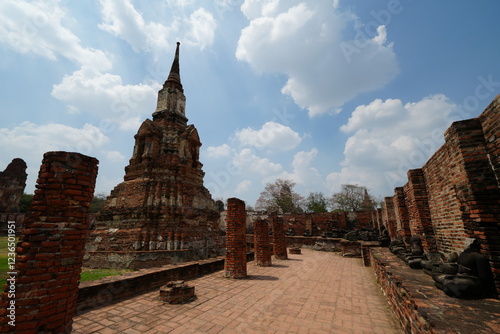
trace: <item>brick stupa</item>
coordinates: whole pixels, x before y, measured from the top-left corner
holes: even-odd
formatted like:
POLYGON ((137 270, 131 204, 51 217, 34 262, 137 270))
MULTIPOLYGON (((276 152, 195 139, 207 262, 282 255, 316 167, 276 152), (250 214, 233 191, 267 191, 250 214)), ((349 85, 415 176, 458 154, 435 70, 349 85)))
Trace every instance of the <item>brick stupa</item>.
POLYGON ((90 232, 87 246, 86 265, 93 267, 115 267, 142 268, 220 255, 224 253, 224 241, 218 226, 219 214, 209 191, 204 187, 202 165, 199 160, 200 138, 194 125, 188 125, 185 110, 186 99, 180 77, 179 64, 179 43, 177 44, 175 56, 168 78, 159 92, 156 110, 152 115, 152 120, 147 119, 143 122, 135 136, 133 155, 125 169, 124 181, 115 187, 106 201, 104 209, 97 217, 94 229, 90 232))

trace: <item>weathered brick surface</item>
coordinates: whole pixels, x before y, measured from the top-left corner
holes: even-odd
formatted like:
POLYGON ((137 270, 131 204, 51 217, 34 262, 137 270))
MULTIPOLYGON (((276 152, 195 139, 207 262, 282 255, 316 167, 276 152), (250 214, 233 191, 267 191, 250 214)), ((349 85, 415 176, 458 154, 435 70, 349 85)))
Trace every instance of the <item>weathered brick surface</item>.
POLYGON ((406 206, 404 192, 404 188, 402 187, 395 188, 395 193, 393 197, 393 201, 395 213, 397 236, 403 238, 404 242, 408 247, 411 236, 411 233, 409 223, 409 219, 408 210, 406 206))
MULTIPOLYGON (((411 235, 420 235, 424 252, 438 252, 445 256, 453 252, 460 253, 464 248, 466 238, 477 238, 481 246, 481 253, 489 258, 498 292, 500 293, 500 185, 499 181, 500 141, 500 94, 495 99, 478 118, 454 122, 444 134, 445 142, 422 167, 408 172, 408 181, 404 186, 402 195, 400 188, 396 188, 393 202, 396 208, 397 235, 402 235, 407 240, 409 236, 404 221, 404 207, 408 210, 409 229, 411 235)), ((386 225, 390 215, 384 207, 383 221, 386 225)))
POLYGON ((437 248, 430 213, 428 195, 423 170, 421 169, 413 169, 408 171, 408 182, 404 187, 404 193, 406 206, 408 210, 409 224, 411 235, 417 235, 421 237, 422 245, 425 252, 436 252, 437 248))
POLYGON ((384 205, 382 209, 382 220, 383 224, 387 230, 391 239, 395 239, 397 237, 396 224, 396 220, 395 215, 393 198, 391 197, 385 197, 384 200, 384 205))
POLYGON ((269 225, 267 221, 263 219, 258 219, 254 221, 254 246, 255 260, 255 264, 259 266, 269 266, 272 264, 271 257, 271 252, 269 232, 269 225))
MULTIPOLYGON (((16 302, 16 333, 70 333, 72 321, 75 310, 86 235, 88 227, 88 211, 93 195, 98 163, 96 159, 76 153, 58 152, 48 152, 44 156, 40 170, 32 207, 32 213, 26 221, 26 227, 21 236, 16 250, 17 254, 15 266, 15 299, 10 299, 8 293, 2 294, 2 309, 0 309, 0 332, 15 332, 7 323, 5 306, 12 300, 16 302)), ((4 292, 10 291, 10 286, 6 285, 4 292)))
MULTIPOLYGON (((188 125, 184 109, 185 99, 179 73, 178 48, 170 74, 159 93, 156 111, 152 115, 152 120, 146 119, 136 133, 133 154, 125 171, 124 181, 115 187, 106 201, 105 208, 97 217, 95 229, 89 234, 87 259, 92 258, 92 252, 126 252, 128 257, 140 258, 142 251, 167 251, 185 249, 191 249, 193 257, 189 260, 222 255, 224 251, 224 239, 218 223, 219 214, 210 193, 203 183, 204 173, 199 158, 201 143, 198 133, 194 125, 188 125)), ((104 261, 93 266, 111 267, 117 264, 104 261)), ((150 261, 142 263, 154 266, 164 264, 150 261)), ((162 252, 162 258, 168 257, 169 252, 162 252)), ((128 266, 122 261, 122 267, 128 266)))
POLYGON ((245 202, 236 198, 229 198, 227 202, 226 229, 226 256, 224 269, 225 271, 224 275, 228 278, 236 278, 234 279, 245 278, 247 275, 246 242, 246 217, 245 202))
POLYGON ((275 212, 269 217, 271 218, 272 228, 273 236, 272 234, 273 246, 273 252, 274 256, 278 259, 288 259, 287 250, 287 245, 286 238, 282 216, 280 216, 275 212))

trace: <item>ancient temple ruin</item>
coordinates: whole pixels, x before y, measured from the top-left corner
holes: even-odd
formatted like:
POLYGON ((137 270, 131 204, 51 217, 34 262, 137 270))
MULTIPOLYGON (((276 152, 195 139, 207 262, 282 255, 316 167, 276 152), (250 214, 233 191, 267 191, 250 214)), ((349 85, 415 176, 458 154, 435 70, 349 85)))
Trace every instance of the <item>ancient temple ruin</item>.
POLYGON ((202 165, 199 160, 200 138, 194 125, 188 125, 185 110, 186 99, 180 77, 179 60, 179 44, 178 42, 170 73, 158 95, 157 108, 150 119, 144 121, 136 134, 133 154, 125 171, 124 181, 116 186, 107 199, 104 210, 98 215, 96 225, 89 235, 87 247, 86 265, 94 267, 118 267, 141 268, 220 255, 224 252, 224 240, 218 228, 219 214, 209 191, 204 187, 202 165))
POLYGON ((0 172, 0 213, 14 213, 18 212, 18 206, 24 191, 26 183, 27 175, 26 171, 27 167, 26 163, 21 158, 16 158, 5 168, 4 172, 0 172))

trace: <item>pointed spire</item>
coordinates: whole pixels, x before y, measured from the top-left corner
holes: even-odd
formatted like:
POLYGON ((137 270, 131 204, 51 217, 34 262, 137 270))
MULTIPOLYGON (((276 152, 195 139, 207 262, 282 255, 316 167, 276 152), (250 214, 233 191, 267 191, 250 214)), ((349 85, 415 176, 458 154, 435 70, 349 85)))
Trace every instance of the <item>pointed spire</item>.
POLYGON ((177 46, 176 48, 175 55, 171 68, 168 78, 165 83, 165 85, 168 85, 176 88, 183 92, 183 88, 181 82, 180 76, 179 57, 179 50, 180 42, 177 42, 177 46))

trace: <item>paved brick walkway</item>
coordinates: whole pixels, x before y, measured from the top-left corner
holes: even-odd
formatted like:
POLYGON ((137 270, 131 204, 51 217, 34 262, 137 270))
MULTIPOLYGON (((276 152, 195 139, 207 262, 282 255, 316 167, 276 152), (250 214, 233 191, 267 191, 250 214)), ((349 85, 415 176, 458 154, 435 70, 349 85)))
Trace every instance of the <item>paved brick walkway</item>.
POLYGON ((337 333, 342 334, 403 333, 398 327, 386 300, 376 282, 371 268, 364 267, 360 259, 343 257, 336 253, 319 252, 303 249, 303 255, 291 255, 289 260, 273 260, 273 267, 257 267, 251 261, 248 265, 249 279, 237 280, 223 278, 221 271, 189 281, 188 284, 195 286, 197 299, 189 304, 179 305, 164 304, 158 300, 159 291, 155 291, 112 305, 89 311, 74 318, 74 333, 126 333, 131 334, 176 333, 253 333, 257 334, 302 333, 318 334, 337 333))

